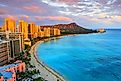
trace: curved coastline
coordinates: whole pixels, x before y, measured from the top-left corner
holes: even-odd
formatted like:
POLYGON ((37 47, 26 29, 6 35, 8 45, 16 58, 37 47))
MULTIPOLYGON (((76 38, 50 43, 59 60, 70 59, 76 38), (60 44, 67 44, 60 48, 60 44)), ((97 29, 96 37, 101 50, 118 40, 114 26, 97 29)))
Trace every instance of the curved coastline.
MULTIPOLYGON (((44 78, 45 80, 52 81, 66 81, 64 77, 63 77, 58 73, 56 71, 49 67, 45 64, 43 64, 45 63, 40 60, 42 59, 38 59, 37 54, 37 49, 40 44, 46 41, 52 40, 54 38, 52 37, 53 38, 48 38, 43 40, 45 41, 41 40, 39 41, 31 47, 30 53, 33 54, 30 56, 32 56, 31 60, 31 64, 34 65, 35 65, 36 69, 38 69, 39 70, 41 74, 40 77, 44 78)), ((58 37, 54 37, 55 38, 60 38, 64 36, 60 36, 58 37)))

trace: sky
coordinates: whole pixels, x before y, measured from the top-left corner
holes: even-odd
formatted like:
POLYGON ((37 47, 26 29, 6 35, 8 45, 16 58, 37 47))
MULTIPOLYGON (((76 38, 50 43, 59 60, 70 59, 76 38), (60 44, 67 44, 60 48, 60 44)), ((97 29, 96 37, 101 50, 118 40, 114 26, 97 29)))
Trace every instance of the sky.
POLYGON ((0 0, 0 25, 2 26, 4 22, 4 18, 5 18, 9 17, 15 19, 18 23, 18 20, 22 19, 28 22, 34 22, 38 25, 45 25, 62 24, 66 24, 74 22, 83 27, 92 29, 103 28, 121 28, 121 0, 0 0))

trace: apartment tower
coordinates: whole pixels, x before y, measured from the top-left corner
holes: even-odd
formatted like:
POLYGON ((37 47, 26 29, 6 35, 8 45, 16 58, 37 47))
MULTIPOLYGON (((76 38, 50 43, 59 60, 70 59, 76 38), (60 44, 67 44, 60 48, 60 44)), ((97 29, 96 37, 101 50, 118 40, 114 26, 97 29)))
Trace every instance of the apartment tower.
POLYGON ((4 31, 16 32, 16 24, 15 20, 10 18, 6 18, 4 23, 3 30, 4 31))

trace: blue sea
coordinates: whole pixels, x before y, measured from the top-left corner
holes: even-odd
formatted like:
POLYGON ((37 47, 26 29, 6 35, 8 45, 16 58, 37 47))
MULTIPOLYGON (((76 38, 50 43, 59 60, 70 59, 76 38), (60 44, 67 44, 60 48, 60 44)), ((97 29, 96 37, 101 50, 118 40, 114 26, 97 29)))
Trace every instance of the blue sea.
POLYGON ((37 48, 38 58, 42 60, 43 62, 56 71, 61 75, 68 81, 121 81, 121 30, 119 29, 109 29, 111 30, 106 30, 106 33, 102 33, 86 34, 82 34, 74 36, 67 36, 63 37, 60 39, 53 40, 43 43, 37 48))

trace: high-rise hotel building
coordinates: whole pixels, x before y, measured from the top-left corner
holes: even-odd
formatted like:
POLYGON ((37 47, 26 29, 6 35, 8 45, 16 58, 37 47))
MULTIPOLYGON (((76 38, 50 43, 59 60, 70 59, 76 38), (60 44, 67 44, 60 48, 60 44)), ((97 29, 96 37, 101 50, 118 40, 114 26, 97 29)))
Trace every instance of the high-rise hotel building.
POLYGON ((51 27, 52 26, 40 26, 41 31, 45 32, 44 33, 44 37, 50 37, 51 27))
POLYGON ((15 20, 10 18, 6 18, 4 24, 4 25, 2 29, 4 31, 16 32, 16 24, 15 20))
POLYGON ((35 27, 36 27, 35 23, 30 23, 28 26, 28 30, 30 40, 31 39, 35 38, 34 35, 35 31, 35 27))
POLYGON ((44 29, 39 26, 38 27, 38 37, 44 37, 44 29))
POLYGON ((2 41, 0 38, 0 66, 6 64, 8 61, 9 63, 9 58, 10 50, 10 46, 9 41, 2 41))
POLYGON ((23 36, 24 42, 23 40, 24 44, 31 46, 31 42, 29 38, 29 29, 28 28, 29 24, 23 20, 20 20, 19 23, 18 27, 18 31, 23 34, 23 36))
POLYGON ((24 51, 24 45, 23 34, 18 32, 14 32, 14 33, 7 31, 5 32, 0 32, 0 38, 1 36, 2 40, 6 40, 9 41, 10 47, 10 59, 13 60, 18 56, 20 52, 22 52, 23 49, 24 51))
POLYGON ((59 36, 60 34, 60 30, 58 26, 52 26, 50 31, 50 35, 53 36, 59 36))
POLYGON ((21 20, 20 19, 19 24, 18 28, 19 26, 18 31, 22 33, 23 33, 24 37, 24 39, 28 39, 28 23, 23 20, 21 20))
POLYGON ((60 36, 60 31, 59 26, 54 26, 54 35, 58 36, 59 34, 60 36))
MULTIPOLYGON (((16 28, 16 25, 15 20, 14 20, 10 18, 6 18, 4 24, 3 28, 2 26, 2 31, 5 32, 11 32, 8 34, 12 34, 11 36, 7 35, 5 36, 9 36, 9 37, 13 36, 13 37, 17 35, 18 37, 18 33, 22 33, 20 34, 24 36, 23 37, 20 41, 20 43, 22 40, 23 43, 31 46, 31 41, 29 40, 31 40, 38 37, 47 37, 60 35, 60 29, 58 27, 52 26, 38 26, 34 23, 32 22, 29 24, 23 20, 19 20, 18 26, 16 28), (16 34, 13 34, 14 32, 16 34)), ((23 45, 21 42, 21 48, 22 46, 23 48, 22 44, 23 45)), ((10 39, 8 37, 6 38, 10 39)))

